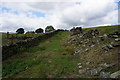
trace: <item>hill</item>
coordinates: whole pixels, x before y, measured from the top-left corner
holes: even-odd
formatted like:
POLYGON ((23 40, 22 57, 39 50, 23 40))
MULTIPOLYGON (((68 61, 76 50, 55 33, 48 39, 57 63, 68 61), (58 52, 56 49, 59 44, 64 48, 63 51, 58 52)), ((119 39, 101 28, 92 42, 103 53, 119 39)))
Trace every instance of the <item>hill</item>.
POLYGON ((118 67, 118 59, 120 46, 119 45, 120 39, 119 41, 120 35, 114 36, 113 38, 108 36, 111 33, 115 33, 113 32, 118 31, 119 26, 105 26, 103 27, 87 28, 83 29, 83 34, 78 35, 70 36, 70 32, 68 31, 59 32, 52 37, 48 39, 41 42, 38 46, 32 47, 25 51, 15 55, 4 61, 3 62, 3 68, 2 66, 3 72, 2 70, 3 75, 1 75, 5 78, 52 78, 92 78, 107 77, 111 76, 111 74, 119 70, 118 67), (91 29, 93 30, 97 29, 99 32, 99 34, 91 38, 87 37, 85 37, 89 32, 91 29), (117 44, 117 46, 114 45, 117 44))

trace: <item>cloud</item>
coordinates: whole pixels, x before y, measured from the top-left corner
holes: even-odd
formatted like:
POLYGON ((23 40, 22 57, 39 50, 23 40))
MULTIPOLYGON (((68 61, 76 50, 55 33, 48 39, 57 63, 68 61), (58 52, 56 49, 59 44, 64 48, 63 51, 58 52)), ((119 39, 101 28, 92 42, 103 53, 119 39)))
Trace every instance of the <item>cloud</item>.
POLYGON ((27 3, 19 2, 4 2, 0 3, 0 5, 3 7, 1 8, 0 9, 0 14, 2 8, 2 13, 0 16, 0 31, 10 31, 15 32, 17 28, 22 27, 27 31, 30 30, 34 30, 40 27, 44 29, 48 25, 53 25, 56 29, 60 28, 65 29, 69 29, 74 26, 90 27, 92 26, 110 24, 118 24, 118 10, 114 10, 117 8, 117 3, 116 5, 115 0, 79 0, 79 2, 25 2, 27 3), (3 10, 3 8, 7 8, 3 10))

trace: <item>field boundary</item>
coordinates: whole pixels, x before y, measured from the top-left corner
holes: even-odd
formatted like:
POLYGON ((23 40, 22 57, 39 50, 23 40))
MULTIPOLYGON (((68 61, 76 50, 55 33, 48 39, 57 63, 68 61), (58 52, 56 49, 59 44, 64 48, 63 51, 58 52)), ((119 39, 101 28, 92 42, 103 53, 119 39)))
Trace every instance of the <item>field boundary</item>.
POLYGON ((55 35, 57 32, 64 31, 64 30, 59 29, 48 33, 46 33, 37 37, 31 39, 27 39, 23 41, 18 42, 14 44, 2 46, 2 60, 4 60, 12 56, 13 55, 14 55, 20 52, 20 50, 22 50, 26 49, 30 47, 36 46, 41 42, 39 41, 45 40, 55 35))

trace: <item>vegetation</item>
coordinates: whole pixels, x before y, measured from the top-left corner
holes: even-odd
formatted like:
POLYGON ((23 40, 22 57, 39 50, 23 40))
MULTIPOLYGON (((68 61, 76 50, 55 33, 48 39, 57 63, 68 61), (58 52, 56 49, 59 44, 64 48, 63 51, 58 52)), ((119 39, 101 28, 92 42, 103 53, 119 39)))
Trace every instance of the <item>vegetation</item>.
POLYGON ((43 33, 44 30, 42 28, 40 28, 34 31, 37 33, 43 33))
POLYGON ((17 31, 17 34, 24 34, 24 29, 22 28, 18 28, 20 29, 17 29, 16 33, 17 31))
POLYGON ((2 36, 2 45, 10 45, 12 41, 12 35, 13 37, 13 43, 15 43, 23 40, 21 39, 19 39, 20 38, 24 37, 27 36, 25 37, 30 37, 34 38, 40 35, 44 34, 45 33, 41 33, 35 34, 36 33, 23 34, 9 33, 9 38, 8 38, 6 33, 3 33, 2 36), (18 37, 18 38, 17 40, 17 38, 14 37, 18 37))
MULTIPOLYGON (((73 46, 78 46, 80 44, 75 44, 73 43, 68 44, 67 42, 70 37, 71 39, 70 33, 67 31, 62 31, 64 32, 59 32, 54 36, 46 40, 41 42, 38 46, 32 47, 20 53, 13 56, 7 60, 4 61, 2 67, 3 68, 2 73, 4 78, 47 78, 58 78, 62 77, 73 78, 77 78, 77 76, 78 76, 82 78, 88 77, 89 78, 91 77, 86 74, 79 74, 78 71, 78 63, 82 63, 83 68, 84 67, 87 67, 86 64, 87 63, 80 58, 84 58, 88 61, 90 61, 94 62, 94 64, 89 66, 90 68, 99 67, 97 66, 101 63, 107 62, 105 63, 117 62, 118 59, 116 57, 119 55, 115 54, 118 50, 118 48, 115 48, 104 54, 103 54, 102 50, 101 52, 99 52, 102 46, 106 43, 108 43, 114 39, 106 39, 106 40, 102 42, 93 49, 86 53, 84 52, 80 54, 76 55, 72 55, 74 54, 73 46)), ((100 35, 107 34, 118 30, 118 26, 108 26, 104 27, 100 27, 92 28, 93 29, 97 29, 101 31, 100 35)), ((117 65, 113 67, 115 68, 106 68, 102 71, 109 71, 113 72, 119 70, 117 69, 118 65, 117 65)), ((91 28, 87 28, 89 29, 84 29, 83 32, 85 32, 91 28)), ((80 43, 81 46, 83 44, 81 43, 80 43)), ((83 48, 82 46, 81 48, 83 48)))
POLYGON ((45 32, 49 32, 55 30, 53 26, 49 25, 51 26, 47 26, 45 29, 45 32))

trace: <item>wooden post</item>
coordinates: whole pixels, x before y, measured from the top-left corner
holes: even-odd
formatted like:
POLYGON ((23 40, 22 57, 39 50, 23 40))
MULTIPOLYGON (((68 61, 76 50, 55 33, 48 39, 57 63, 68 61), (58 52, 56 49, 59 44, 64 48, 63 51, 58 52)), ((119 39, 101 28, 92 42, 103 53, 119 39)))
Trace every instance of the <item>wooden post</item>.
POLYGON ((28 40, 30 40, 30 34, 28 32, 28 40))
POLYGON ((11 44, 13 44, 13 39, 14 37, 12 33, 12 37, 11 44))
POLYGON ((7 39, 9 39, 9 32, 7 32, 7 39))

